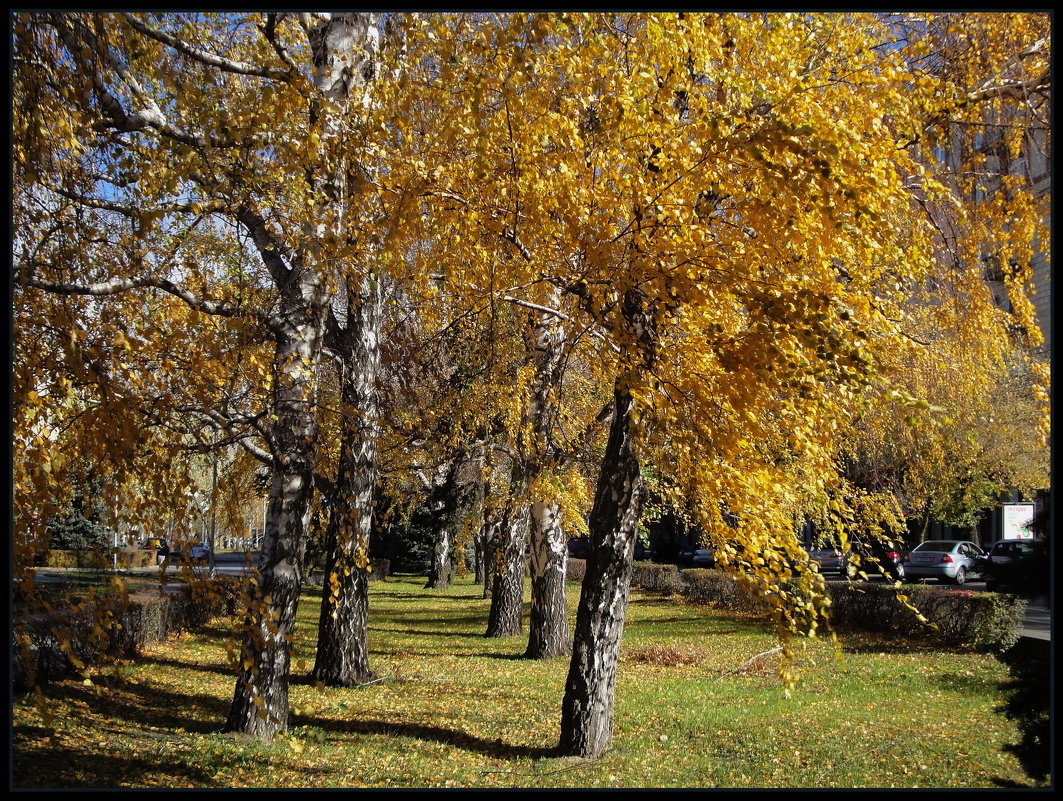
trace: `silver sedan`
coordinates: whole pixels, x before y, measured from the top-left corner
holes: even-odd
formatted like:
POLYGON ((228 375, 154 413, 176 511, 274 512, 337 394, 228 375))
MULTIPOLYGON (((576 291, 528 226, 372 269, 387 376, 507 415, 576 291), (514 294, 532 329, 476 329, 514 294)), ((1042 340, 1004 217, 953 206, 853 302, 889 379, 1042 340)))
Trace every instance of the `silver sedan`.
POLYGON ((910 581, 918 581, 924 578, 933 578, 943 582, 963 584, 968 577, 981 575, 981 560, 985 558, 985 552, 973 542, 960 540, 924 541, 904 558, 904 568, 906 579, 910 581))

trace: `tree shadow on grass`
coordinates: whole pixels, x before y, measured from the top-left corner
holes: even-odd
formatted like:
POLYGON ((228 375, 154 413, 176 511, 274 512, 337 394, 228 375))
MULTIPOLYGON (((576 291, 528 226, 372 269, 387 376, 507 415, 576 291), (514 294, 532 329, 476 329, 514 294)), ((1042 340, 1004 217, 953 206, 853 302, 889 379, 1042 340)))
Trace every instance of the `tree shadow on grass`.
POLYGON ((212 695, 174 692, 127 682, 112 683, 100 678, 100 683, 110 691, 97 694, 94 687, 71 684, 57 685, 48 692, 51 697, 84 702, 95 714, 144 726, 153 726, 160 729, 182 729, 187 732, 204 734, 218 731, 224 723, 228 712, 228 701, 212 695))
POLYGON ((138 664, 163 667, 171 667, 180 670, 186 670, 204 673, 215 673, 225 675, 231 675, 235 680, 236 674, 235 670, 224 664, 209 665, 187 662, 182 660, 145 657, 138 660, 138 664))
POLYGON ((911 640, 900 637, 893 639, 887 639, 890 635, 854 637, 843 630, 838 630, 839 638, 842 644, 842 652, 856 654, 919 654, 953 652, 962 651, 928 640, 911 640))
POLYGON ((422 604, 428 599, 434 602, 439 601, 450 601, 456 603, 467 604, 471 601, 486 601, 490 599, 482 599, 477 595, 473 594, 467 595, 455 595, 440 591, 426 590, 422 592, 407 593, 401 592, 389 592, 381 596, 388 601, 413 601, 422 604))
POLYGON ((397 633, 422 637, 471 637, 480 636, 474 631, 446 631, 396 627, 369 626, 369 630, 382 632, 397 633))
POLYGON ((440 727, 380 720, 363 719, 348 721, 336 721, 303 716, 292 716, 292 726, 306 726, 342 734, 356 734, 414 738, 428 742, 435 742, 490 756, 508 759, 519 759, 523 758, 538 759, 556 756, 556 748, 533 747, 506 744, 500 738, 488 739, 477 737, 464 732, 440 727))
POLYGON ((134 757, 117 757, 98 753, 72 753, 64 748, 44 746, 36 749, 33 759, 18 760, 12 770, 12 786, 16 788, 39 789, 53 787, 84 788, 90 787, 103 788, 125 787, 147 784, 144 777, 151 777, 151 786, 166 785, 165 777, 178 772, 184 781, 180 785, 211 786, 213 777, 206 770, 185 764, 176 766, 171 762, 134 757), (41 764, 50 766, 48 770, 40 770, 41 764))
POLYGON ((523 652, 519 653, 483 652, 466 654, 468 656, 482 658, 503 660, 510 661, 529 661, 527 662, 544 661, 542 660, 533 660, 526 658, 523 652))

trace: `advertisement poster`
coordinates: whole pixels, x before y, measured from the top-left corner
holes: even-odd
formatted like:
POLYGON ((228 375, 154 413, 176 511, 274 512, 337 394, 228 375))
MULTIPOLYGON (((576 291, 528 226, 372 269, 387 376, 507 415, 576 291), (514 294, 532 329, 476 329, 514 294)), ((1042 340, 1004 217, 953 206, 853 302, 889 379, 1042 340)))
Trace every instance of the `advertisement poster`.
POLYGON ((1025 526, 1033 519, 1035 508, 1034 503, 1013 503, 1003 505, 1003 539, 1034 539, 1034 533, 1025 526))

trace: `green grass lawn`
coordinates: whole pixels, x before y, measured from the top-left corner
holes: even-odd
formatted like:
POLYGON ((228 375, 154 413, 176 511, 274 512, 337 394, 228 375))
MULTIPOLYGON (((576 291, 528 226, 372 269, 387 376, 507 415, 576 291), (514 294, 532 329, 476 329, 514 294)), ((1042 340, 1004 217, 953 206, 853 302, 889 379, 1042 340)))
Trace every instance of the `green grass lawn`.
MULTIPOLYGON (((227 658, 234 623, 224 620, 150 648, 139 660, 117 666, 87 683, 79 680, 48 686, 49 719, 26 697, 16 699, 13 711, 13 787, 220 788, 470 787, 973 788, 1030 785, 1016 759, 1001 748, 1020 739, 1016 726, 996 711, 1006 668, 993 656, 909 647, 896 643, 843 638, 841 654, 824 641, 810 641, 799 650, 805 677, 786 699, 777 672, 776 640, 751 619, 634 591, 629 606, 618 679, 613 750, 597 761, 553 758, 568 660, 534 662, 521 659, 527 638, 484 639, 489 601, 480 598, 482 589, 463 579, 447 591, 425 591, 423 577, 400 577, 370 584, 371 663, 381 680, 363 688, 317 688, 305 678, 313 664, 319 598, 307 593, 300 607, 290 731, 267 745, 217 733, 227 714, 236 678, 227 658)), ((568 585, 573 611, 579 586, 568 585)))

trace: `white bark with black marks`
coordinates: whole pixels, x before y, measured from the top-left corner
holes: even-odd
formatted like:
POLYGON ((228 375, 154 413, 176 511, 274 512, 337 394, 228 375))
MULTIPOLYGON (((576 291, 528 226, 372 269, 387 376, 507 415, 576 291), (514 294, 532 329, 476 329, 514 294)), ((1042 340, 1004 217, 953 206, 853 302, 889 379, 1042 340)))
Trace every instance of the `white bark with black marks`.
POLYGON ((340 356, 341 406, 342 411, 339 471, 330 500, 327 551, 318 634, 318 645, 312 677, 328 686, 348 686, 362 684, 374 678, 368 660, 368 553, 372 522, 376 471, 379 405, 376 381, 380 360, 381 291, 378 279, 370 275, 363 282, 360 291, 348 293, 355 296, 355 304, 348 310, 346 326, 334 329, 334 349, 340 356))
POLYGON ((645 370, 651 369, 656 359, 656 325, 653 316, 645 311, 645 298, 635 288, 624 294, 622 309, 624 322, 636 340, 630 348, 631 362, 615 379, 613 416, 589 521, 590 547, 576 620, 572 655, 563 699, 559 751, 563 755, 597 758, 607 751, 612 739, 617 665, 629 591, 638 522, 644 500, 644 490, 639 459, 633 435, 633 398, 628 387, 645 370))

